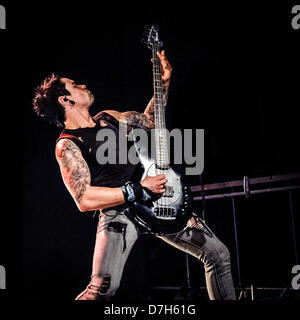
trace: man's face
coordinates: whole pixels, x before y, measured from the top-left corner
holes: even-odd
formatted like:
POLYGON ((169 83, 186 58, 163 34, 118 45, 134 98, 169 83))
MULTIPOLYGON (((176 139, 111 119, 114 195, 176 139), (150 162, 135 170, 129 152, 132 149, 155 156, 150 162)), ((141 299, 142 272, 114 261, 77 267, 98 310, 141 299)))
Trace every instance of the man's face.
POLYGON ((76 84, 73 80, 66 78, 61 78, 61 82, 65 83, 65 88, 70 92, 70 96, 67 96, 67 98, 74 101, 76 105, 84 106, 85 107, 89 107, 93 104, 94 100, 94 97, 92 93, 87 89, 85 85, 80 85, 76 84))

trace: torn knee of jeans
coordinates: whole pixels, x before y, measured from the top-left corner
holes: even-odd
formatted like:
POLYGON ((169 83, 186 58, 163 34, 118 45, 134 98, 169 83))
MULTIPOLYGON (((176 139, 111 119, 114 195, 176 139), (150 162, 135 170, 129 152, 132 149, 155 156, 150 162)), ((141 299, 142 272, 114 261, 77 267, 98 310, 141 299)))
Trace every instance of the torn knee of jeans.
POLYGON ((192 217, 188 222, 188 226, 192 229, 197 229, 202 231, 211 237, 212 237, 212 233, 211 232, 202 220, 198 217, 192 217))
POLYGON ((115 221, 117 222, 110 222, 107 227, 107 230, 111 232, 121 233, 123 236, 123 253, 126 249, 126 230, 127 224, 124 224, 120 222, 115 221))
POLYGON ((93 279, 93 280, 90 284, 88 288, 88 289, 92 290, 97 291, 101 294, 105 294, 108 290, 110 286, 111 279, 110 275, 105 275, 107 276, 100 277, 97 279, 93 279))
POLYGON ((101 286, 99 290, 101 294, 105 294, 108 290, 110 286, 110 276, 104 276, 102 282, 101 286))

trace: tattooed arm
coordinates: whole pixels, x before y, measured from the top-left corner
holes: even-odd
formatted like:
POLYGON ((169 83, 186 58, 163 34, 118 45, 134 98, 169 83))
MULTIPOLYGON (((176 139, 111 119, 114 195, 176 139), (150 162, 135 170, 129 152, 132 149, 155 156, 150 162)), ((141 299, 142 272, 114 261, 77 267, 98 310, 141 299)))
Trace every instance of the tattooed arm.
MULTIPOLYGON (((154 97, 152 97, 152 98, 149 102, 143 114, 142 115, 146 116, 149 122, 149 127, 152 128, 154 127, 154 97)), ((166 106, 168 98, 169 86, 169 84, 163 84, 163 92, 164 106, 166 106)), ((133 123, 137 121, 134 118, 134 112, 130 111, 132 112, 127 112, 127 121, 128 123, 133 122, 133 123)))
POLYGON ((95 187, 90 185, 91 179, 90 172, 87 164, 83 157, 79 148, 74 142, 69 139, 61 139, 56 146, 56 158, 59 164, 64 183, 74 199, 79 210, 83 212, 111 207, 124 203, 125 201, 123 194, 120 188, 95 187))
MULTIPOLYGON (((112 207, 122 204, 125 202, 124 196, 121 188, 98 187, 90 185, 91 179, 90 172, 87 164, 82 155, 80 150, 76 144, 69 139, 61 139, 56 146, 56 158, 59 164, 63 180, 67 188, 71 194, 77 206, 81 212, 84 212, 112 207)), ((158 175, 154 177, 148 176, 141 181, 141 185, 148 188, 150 190, 155 193, 161 193, 164 191, 162 187, 166 182, 164 175, 158 175)))
MULTIPOLYGON (((147 106, 143 114, 136 111, 129 111, 122 113, 118 112, 114 110, 105 110, 105 112, 109 113, 113 116, 120 121, 125 122, 130 126, 133 126, 145 128, 154 128, 154 97, 152 97, 147 106)), ((158 57, 160 58, 161 64, 162 77, 163 91, 164 104, 166 107, 168 97, 169 87, 172 72, 172 68, 170 64, 164 51, 160 52, 157 52, 158 57)))

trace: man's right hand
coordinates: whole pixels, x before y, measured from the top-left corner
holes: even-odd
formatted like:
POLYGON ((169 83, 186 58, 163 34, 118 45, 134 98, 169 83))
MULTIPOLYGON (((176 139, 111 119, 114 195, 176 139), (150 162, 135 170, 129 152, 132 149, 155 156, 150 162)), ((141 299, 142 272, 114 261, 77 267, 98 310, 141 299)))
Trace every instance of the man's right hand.
POLYGON ((165 185, 167 182, 166 176, 163 174, 158 174, 160 175, 152 176, 146 176, 146 178, 141 181, 141 185, 146 188, 150 190, 152 192, 158 194, 164 193, 165 191, 165 185))

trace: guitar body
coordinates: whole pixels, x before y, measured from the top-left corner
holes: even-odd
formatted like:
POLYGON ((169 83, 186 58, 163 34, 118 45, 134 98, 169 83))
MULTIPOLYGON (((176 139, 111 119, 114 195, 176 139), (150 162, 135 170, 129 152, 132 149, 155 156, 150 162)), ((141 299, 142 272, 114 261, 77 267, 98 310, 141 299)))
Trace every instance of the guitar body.
POLYGON ((164 192, 159 199, 153 202, 149 201, 147 202, 142 201, 133 203, 130 214, 137 223, 142 226, 146 233, 161 235, 173 233, 180 231, 185 227, 187 221, 191 216, 190 202, 191 198, 188 186, 185 185, 184 181, 184 177, 181 173, 182 169, 180 166, 175 166, 169 165, 168 168, 159 168, 154 158, 151 157, 147 148, 134 138, 136 149, 142 166, 141 181, 147 176, 155 176, 163 173, 168 181, 164 192))

